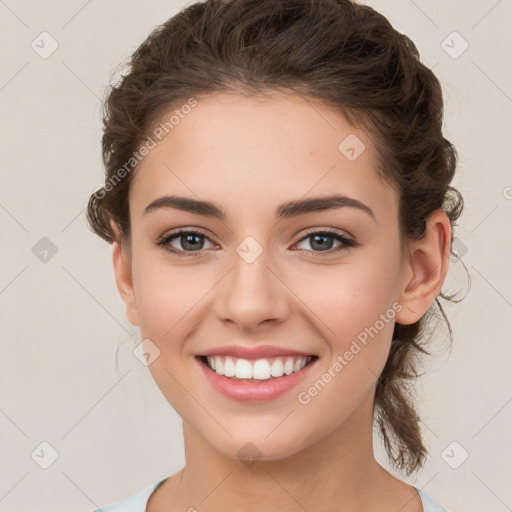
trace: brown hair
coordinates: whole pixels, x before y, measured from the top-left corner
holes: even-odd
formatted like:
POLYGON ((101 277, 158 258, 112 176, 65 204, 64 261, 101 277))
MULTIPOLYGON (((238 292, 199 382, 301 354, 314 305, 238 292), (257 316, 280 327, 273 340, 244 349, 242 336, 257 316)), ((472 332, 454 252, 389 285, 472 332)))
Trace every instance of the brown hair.
MULTIPOLYGON (((450 185, 455 173, 457 154, 455 148, 442 134, 443 102, 441 85, 431 70, 420 62, 418 49, 408 37, 396 31, 385 17, 368 6, 360 5, 351 0, 207 0, 187 7, 155 29, 131 56, 128 73, 110 89, 105 104, 102 154, 106 172, 104 186, 90 196, 87 217, 93 231, 111 244, 115 239, 110 220, 120 229, 120 242, 128 243, 130 239, 128 192, 134 175, 127 162, 135 169, 137 151, 149 132, 166 113, 194 98, 218 92, 254 95, 273 90, 286 90, 319 100, 344 115, 355 128, 361 126, 370 132, 379 156, 378 174, 399 192, 399 222, 403 252, 407 241, 421 238, 425 232, 427 216, 436 209, 444 208, 453 228, 463 209, 462 195, 450 185)), ((376 387, 374 407, 374 419, 391 462, 408 475, 421 467, 428 452, 423 443, 418 417, 413 405, 408 381, 418 376, 416 368, 420 355, 429 353, 422 344, 427 323, 434 312, 434 303, 420 320, 410 325, 395 324, 390 354, 376 387)), ((439 307, 452 335, 450 325, 437 297, 439 307)), ((440 293, 446 301, 454 298, 440 293)))

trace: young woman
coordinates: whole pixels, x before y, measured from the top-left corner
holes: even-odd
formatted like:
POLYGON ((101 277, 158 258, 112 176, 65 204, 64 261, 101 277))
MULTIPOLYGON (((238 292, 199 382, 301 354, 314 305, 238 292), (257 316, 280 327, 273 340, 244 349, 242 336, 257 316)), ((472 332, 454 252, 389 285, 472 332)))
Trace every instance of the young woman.
POLYGON ((447 271, 455 223, 464 207, 459 191, 450 186, 456 167, 456 149, 442 135, 443 107, 441 85, 430 69, 420 62, 416 46, 373 9, 348 0, 210 0, 190 5, 155 30, 132 55, 129 72, 109 92, 104 120, 103 155, 106 170, 105 185, 89 199, 88 220, 94 231, 113 245, 114 272, 129 322, 140 328, 144 358, 163 395, 183 419, 186 464, 182 470, 119 502, 102 508, 103 512, 252 511, 434 512, 446 510, 425 493, 385 470, 374 458, 372 430, 376 426, 393 464, 407 476, 421 467, 427 454, 409 389, 420 355, 428 351, 422 335, 439 299, 447 271))

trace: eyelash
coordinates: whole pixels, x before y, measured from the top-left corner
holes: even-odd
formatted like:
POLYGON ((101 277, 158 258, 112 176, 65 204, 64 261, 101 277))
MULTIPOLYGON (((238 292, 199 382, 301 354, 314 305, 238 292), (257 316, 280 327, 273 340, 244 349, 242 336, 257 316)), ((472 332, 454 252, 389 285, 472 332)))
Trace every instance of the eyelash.
MULTIPOLYGON (((342 243, 337 249, 331 249, 327 251, 306 251, 312 253, 312 257, 320 257, 326 254, 332 254, 342 250, 347 250, 354 247, 356 247, 360 244, 354 240, 347 238, 336 230, 328 229, 329 230, 313 231, 309 232, 296 243, 299 243, 315 235, 327 235, 342 243)), ((190 252, 186 251, 177 250, 169 245, 169 244, 173 239, 183 235, 198 235, 209 239, 205 234, 198 231, 188 230, 179 230, 168 235, 159 240, 156 245, 161 247, 165 250, 179 257, 197 257, 202 255, 203 250, 190 252)))

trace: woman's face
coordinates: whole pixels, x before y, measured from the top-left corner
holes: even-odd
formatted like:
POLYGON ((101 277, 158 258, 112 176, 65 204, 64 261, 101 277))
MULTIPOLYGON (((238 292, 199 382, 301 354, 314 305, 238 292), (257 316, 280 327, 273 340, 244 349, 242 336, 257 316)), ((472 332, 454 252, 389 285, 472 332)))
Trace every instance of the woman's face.
MULTIPOLYGON (((114 255, 117 282, 123 294, 130 323, 140 326, 146 349, 156 357, 148 366, 160 390, 182 418, 211 448, 235 458, 247 442, 254 444, 260 458, 270 460, 289 456, 346 427, 369 428, 376 381, 387 359, 394 325, 401 313, 400 293, 411 275, 399 257, 398 200, 394 190, 377 177, 375 152, 366 133, 354 130, 343 118, 327 108, 298 96, 275 94, 271 99, 217 94, 199 101, 141 161, 130 189, 131 254, 114 255), (200 354, 235 345, 247 348, 266 346, 279 347, 284 358, 294 350, 316 357, 301 372, 280 378, 292 381, 291 389, 273 379, 278 395, 249 394, 245 391, 228 396, 219 390, 227 381, 232 394, 248 385, 223 375, 220 386, 212 385, 200 354), (181 196, 192 201, 213 203, 226 217, 213 216, 211 207, 203 206, 196 212, 186 211, 163 201, 148 209, 149 204, 166 196, 181 196), (351 198, 344 207, 342 201, 295 209, 292 204, 335 195, 351 198), (180 229, 194 231, 199 235, 168 237, 180 229), (332 231, 350 240, 347 245, 325 231, 332 231), (167 245, 157 245, 167 236, 167 245)), ((267 356, 267 362, 271 369, 276 357, 267 356)), ((265 362, 258 364, 264 376, 267 367, 265 362)), ((260 386, 269 392, 268 382, 260 386)))

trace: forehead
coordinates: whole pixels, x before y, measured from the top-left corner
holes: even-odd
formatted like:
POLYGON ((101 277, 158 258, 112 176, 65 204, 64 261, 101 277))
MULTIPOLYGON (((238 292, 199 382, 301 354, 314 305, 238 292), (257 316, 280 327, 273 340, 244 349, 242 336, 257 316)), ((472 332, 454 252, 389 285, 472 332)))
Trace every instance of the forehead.
POLYGON ((163 195, 179 194, 220 203, 228 213, 254 212, 260 209, 272 209, 274 205, 292 199, 338 193, 353 197, 371 206, 377 215, 396 215, 397 199, 392 188, 381 180, 376 172, 377 158, 371 139, 365 131, 353 128, 341 114, 310 98, 289 94, 275 93, 270 96, 244 96, 232 94, 216 94, 201 98, 188 114, 182 116, 165 137, 158 141, 138 165, 130 190, 130 210, 140 215, 149 202, 163 195))

